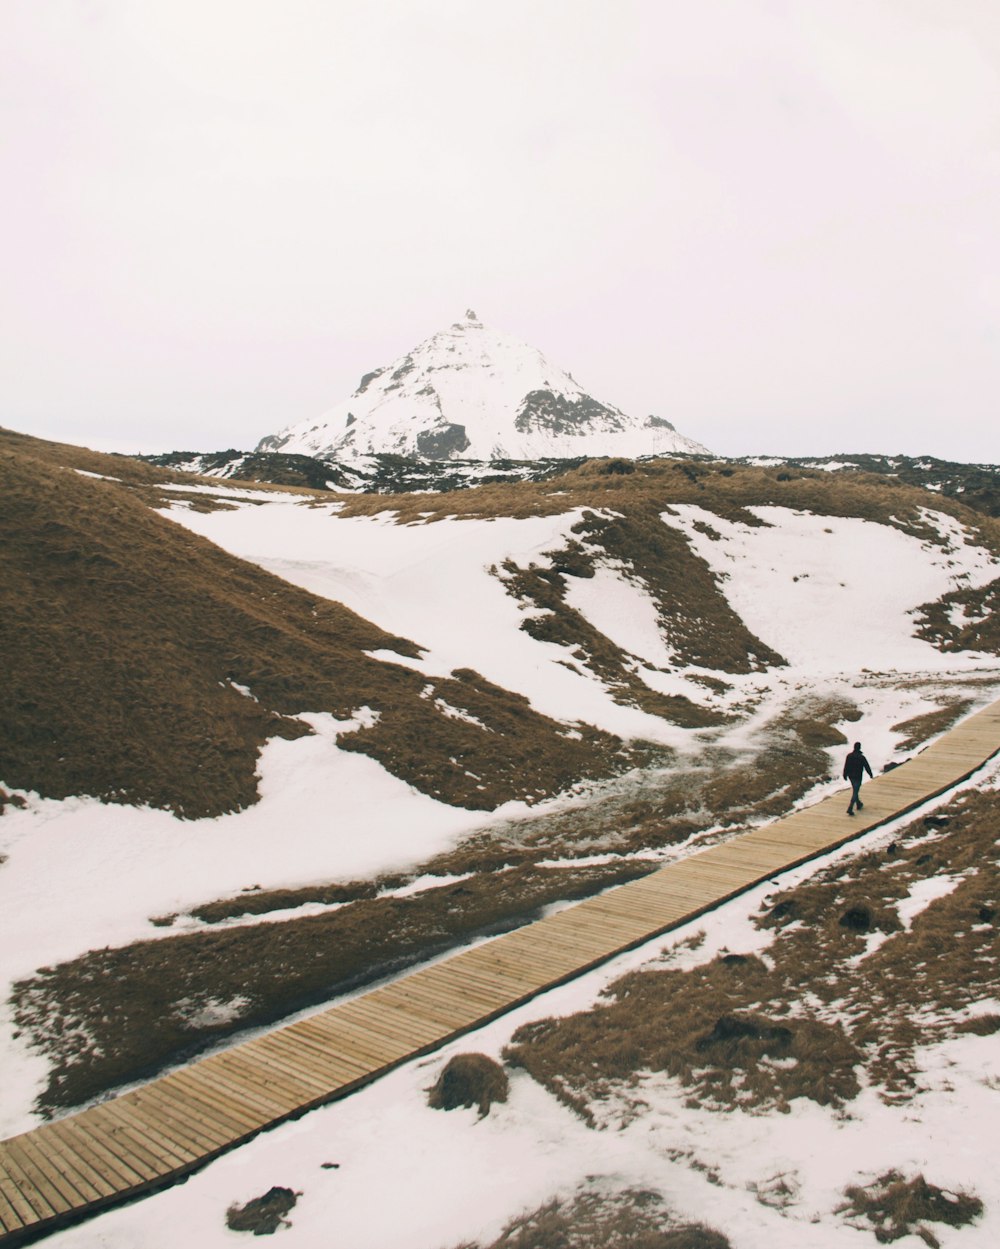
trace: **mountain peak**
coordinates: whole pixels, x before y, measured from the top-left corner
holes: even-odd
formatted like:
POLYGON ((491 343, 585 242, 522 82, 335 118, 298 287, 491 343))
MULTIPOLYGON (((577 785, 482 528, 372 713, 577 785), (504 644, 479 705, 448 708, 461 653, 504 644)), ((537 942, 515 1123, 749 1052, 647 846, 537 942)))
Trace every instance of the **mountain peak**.
POLYGON ((510 335, 484 326, 472 308, 463 317, 389 364, 365 374, 353 395, 318 420, 302 422, 261 440, 257 450, 304 454, 350 462, 372 453, 388 453, 428 460, 520 460, 704 452, 706 448, 676 432, 671 422, 659 417, 635 418, 585 393, 571 375, 551 364, 541 352, 510 335))

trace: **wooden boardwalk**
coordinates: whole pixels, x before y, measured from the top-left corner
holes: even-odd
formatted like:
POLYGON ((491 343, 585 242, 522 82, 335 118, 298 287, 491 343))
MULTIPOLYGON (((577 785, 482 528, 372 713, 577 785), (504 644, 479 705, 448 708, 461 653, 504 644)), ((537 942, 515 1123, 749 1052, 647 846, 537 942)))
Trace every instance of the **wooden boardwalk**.
POLYGON ((865 784, 863 813, 846 818, 846 792, 662 868, 646 876, 472 948, 305 1019, 207 1057, 106 1102, 0 1143, 0 1245, 15 1245, 125 1199, 171 1183, 266 1128, 353 1091, 406 1060, 429 1051, 561 983, 696 916, 781 871, 812 858, 900 815, 966 778, 1000 750, 1000 704, 974 714, 907 763, 865 784))

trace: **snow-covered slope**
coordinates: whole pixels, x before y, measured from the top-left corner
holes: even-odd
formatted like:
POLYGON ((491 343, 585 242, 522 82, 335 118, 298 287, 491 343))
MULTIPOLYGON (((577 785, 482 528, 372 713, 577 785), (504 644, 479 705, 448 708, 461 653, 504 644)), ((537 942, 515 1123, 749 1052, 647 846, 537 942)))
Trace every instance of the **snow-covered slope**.
POLYGON ((633 417, 586 394, 570 375, 552 365, 540 351, 507 334, 484 326, 470 309, 463 318, 387 366, 365 375, 353 395, 317 421, 302 422, 261 440, 257 450, 351 459, 371 453, 389 453, 429 460, 469 460, 566 458, 704 452, 706 448, 677 432, 670 422, 655 416, 633 417))

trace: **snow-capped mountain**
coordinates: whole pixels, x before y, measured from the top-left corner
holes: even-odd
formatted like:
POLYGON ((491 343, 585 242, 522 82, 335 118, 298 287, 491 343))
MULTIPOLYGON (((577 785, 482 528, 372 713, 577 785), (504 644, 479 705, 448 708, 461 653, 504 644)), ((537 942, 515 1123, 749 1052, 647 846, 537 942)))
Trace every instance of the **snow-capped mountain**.
POLYGON ((571 375, 553 366, 540 351, 507 334, 485 326, 470 309, 463 318, 390 364, 365 375, 351 397, 315 421, 300 422, 262 440, 256 449, 350 460, 361 455, 389 453, 431 461, 564 458, 706 452, 706 448, 678 433, 670 422, 657 416, 634 417, 585 393, 571 375))

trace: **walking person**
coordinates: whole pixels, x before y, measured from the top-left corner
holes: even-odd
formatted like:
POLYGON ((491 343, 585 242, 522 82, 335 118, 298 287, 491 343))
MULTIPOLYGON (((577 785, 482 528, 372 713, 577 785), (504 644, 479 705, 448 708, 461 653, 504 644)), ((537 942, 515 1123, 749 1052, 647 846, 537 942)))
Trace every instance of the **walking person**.
POLYGON ((853 750, 846 758, 843 773, 843 778, 850 781, 852 788, 852 797, 846 814, 853 817, 855 804, 860 811, 864 805, 860 798, 860 790, 864 774, 867 771, 869 777, 874 776, 868 761, 862 752, 861 742, 856 742, 853 750))

